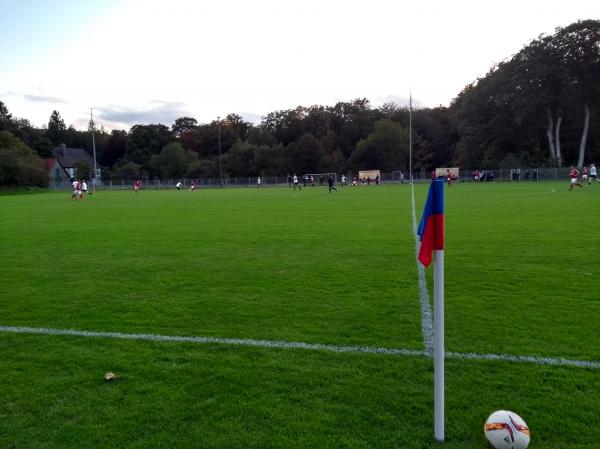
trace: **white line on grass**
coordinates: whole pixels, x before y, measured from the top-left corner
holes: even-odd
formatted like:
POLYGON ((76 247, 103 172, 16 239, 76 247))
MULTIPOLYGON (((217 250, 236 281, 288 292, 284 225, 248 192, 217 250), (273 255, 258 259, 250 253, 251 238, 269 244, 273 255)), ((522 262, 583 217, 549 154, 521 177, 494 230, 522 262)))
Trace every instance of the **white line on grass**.
MULTIPOLYGON (((332 345, 274 340, 267 340, 211 337, 173 336, 146 334, 132 334, 116 332, 99 332, 79 330, 24 327, 0 326, 0 333, 33 334, 117 339, 132 340, 142 340, 164 342, 176 342, 200 344, 216 344, 286 349, 300 349, 341 353, 364 353, 394 356, 409 356, 432 357, 427 352, 407 349, 364 346, 332 345)), ((488 360, 507 361, 517 363, 528 363, 538 365, 572 366, 586 368, 600 369, 600 361, 585 361, 560 358, 554 358, 497 354, 486 354, 446 352, 446 358, 451 359, 482 360, 488 360)))
POLYGON ((429 356, 433 354, 433 322, 430 302, 425 275, 424 267, 418 262, 418 256, 420 248, 420 240, 417 234, 417 228, 415 208, 414 189, 414 184, 411 184, 412 196, 412 219, 413 233, 415 237, 415 252, 418 276, 420 295, 420 301, 423 337, 425 350, 429 356))

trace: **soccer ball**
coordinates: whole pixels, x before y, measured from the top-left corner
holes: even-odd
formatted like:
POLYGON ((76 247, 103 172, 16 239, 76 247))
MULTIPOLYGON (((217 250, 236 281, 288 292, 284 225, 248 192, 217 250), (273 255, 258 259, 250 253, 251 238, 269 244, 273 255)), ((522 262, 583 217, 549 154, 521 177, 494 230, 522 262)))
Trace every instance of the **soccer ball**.
POLYGON ((491 447, 495 449, 526 449, 530 441, 530 434, 528 426, 520 416, 510 411, 500 410, 491 414, 487 419, 484 426, 485 435, 491 447))

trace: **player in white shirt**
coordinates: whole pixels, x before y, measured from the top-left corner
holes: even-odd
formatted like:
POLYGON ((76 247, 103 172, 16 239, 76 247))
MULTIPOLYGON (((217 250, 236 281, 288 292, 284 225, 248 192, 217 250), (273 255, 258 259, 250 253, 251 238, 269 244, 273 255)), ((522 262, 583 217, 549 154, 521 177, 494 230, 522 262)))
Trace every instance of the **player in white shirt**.
POLYGON ((588 185, 590 185, 593 179, 599 182, 600 182, 600 181, 597 176, 597 170, 595 166, 596 165, 592 163, 590 166, 589 173, 588 185))
POLYGON ((299 190, 302 190, 302 188, 299 184, 298 182, 298 178, 296 174, 294 174, 293 177, 293 187, 295 191, 297 186, 299 190))

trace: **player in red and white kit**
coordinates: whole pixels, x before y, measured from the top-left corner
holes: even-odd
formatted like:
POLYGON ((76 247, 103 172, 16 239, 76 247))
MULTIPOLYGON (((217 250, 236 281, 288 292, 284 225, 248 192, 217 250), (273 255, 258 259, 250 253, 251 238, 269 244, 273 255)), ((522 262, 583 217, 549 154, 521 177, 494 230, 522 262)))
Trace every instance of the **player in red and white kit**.
POLYGON ((72 199, 74 200, 82 197, 82 193, 81 188, 82 190, 82 185, 80 180, 74 180, 72 184, 73 184, 74 192, 73 190, 72 199))
POLYGON ((576 167, 572 166, 569 172, 569 176, 571 181, 571 184, 569 190, 573 190, 574 185, 575 186, 579 186, 581 189, 583 186, 582 184, 578 182, 579 172, 576 167))
POLYGON ((448 187, 452 187, 451 186, 453 182, 452 173, 451 175, 450 170, 447 170, 446 179, 446 180, 448 187))
POLYGON ((588 169, 585 165, 582 170, 582 183, 583 183, 588 180, 588 169))
POLYGON ((139 190, 141 190, 142 183, 140 179, 139 179, 135 181, 134 185, 134 189, 135 193, 138 193, 139 190))

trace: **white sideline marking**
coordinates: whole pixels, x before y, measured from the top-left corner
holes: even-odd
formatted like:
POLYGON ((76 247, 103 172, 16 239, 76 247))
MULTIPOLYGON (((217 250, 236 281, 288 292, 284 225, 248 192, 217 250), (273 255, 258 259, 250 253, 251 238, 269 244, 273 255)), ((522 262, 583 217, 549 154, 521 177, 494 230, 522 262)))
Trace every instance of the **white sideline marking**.
POLYGON ((538 365, 572 366, 586 368, 600 368, 600 362, 596 361, 586 361, 561 358, 540 357, 499 354, 467 353, 446 352, 446 358, 474 360, 496 360, 513 362, 530 363, 538 365))
POLYGON ((521 194, 521 196, 525 196, 542 195, 556 193, 556 191, 555 189, 551 189, 551 190, 545 192, 535 193, 521 194))
POLYGON ((109 338, 132 340, 142 340, 168 342, 178 342, 208 344, 212 343, 217 344, 248 346, 271 348, 302 349, 344 353, 368 353, 392 355, 399 355, 422 356, 426 355, 424 351, 378 347, 317 344, 301 342, 293 342, 274 340, 266 340, 210 337, 173 336, 146 334, 132 334, 116 332, 99 332, 79 330, 72 330, 43 328, 0 326, 0 332, 9 333, 30 334, 58 335, 109 338))
POLYGON ((420 240, 417 234, 417 230, 414 193, 414 185, 411 183, 412 197, 412 219, 413 233, 415 237, 416 264, 417 264, 419 288, 420 294, 420 301, 422 325, 422 329, 425 351, 428 355, 433 355, 433 323, 430 300, 429 298, 424 267, 419 263, 418 258, 420 247, 420 240))
MULTIPOLYGON (((363 346, 332 345, 274 340, 241 339, 235 338, 200 337, 173 336, 146 334, 132 334, 116 332, 99 332, 79 330, 23 327, 0 326, 0 333, 33 334, 119 339, 130 340, 141 340, 165 342, 177 342, 201 344, 217 344, 247 346, 263 348, 300 349, 341 353, 364 353, 394 356, 417 356, 431 358, 431 354, 421 351, 407 349, 363 346)), ((509 355, 505 354, 489 354, 445 352, 446 359, 487 360, 507 361, 517 363, 528 363, 538 365, 571 366, 585 368, 600 369, 600 361, 586 361, 557 358, 509 355)))

